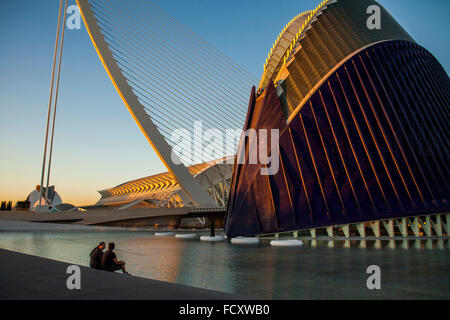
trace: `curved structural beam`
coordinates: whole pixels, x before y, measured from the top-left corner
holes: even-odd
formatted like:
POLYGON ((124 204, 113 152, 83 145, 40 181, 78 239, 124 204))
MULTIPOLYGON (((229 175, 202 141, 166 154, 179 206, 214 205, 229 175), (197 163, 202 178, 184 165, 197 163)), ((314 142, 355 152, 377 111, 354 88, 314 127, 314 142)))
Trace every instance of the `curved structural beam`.
POLYGON ((174 176, 185 193, 194 205, 214 205, 213 201, 206 191, 201 186, 192 176, 183 164, 178 165, 173 162, 171 157, 172 149, 160 132, 137 98, 117 64, 112 54, 96 21, 88 0, 76 0, 88 32, 101 61, 111 80, 127 108, 145 136, 170 173, 174 176))
POLYGON ((283 58, 286 52, 289 48, 294 38, 295 38, 311 11, 308 11, 298 15, 289 22, 283 29, 274 44, 272 48, 264 65, 264 71, 262 77, 260 81, 259 88, 265 88, 273 75, 278 73, 283 63, 283 58))

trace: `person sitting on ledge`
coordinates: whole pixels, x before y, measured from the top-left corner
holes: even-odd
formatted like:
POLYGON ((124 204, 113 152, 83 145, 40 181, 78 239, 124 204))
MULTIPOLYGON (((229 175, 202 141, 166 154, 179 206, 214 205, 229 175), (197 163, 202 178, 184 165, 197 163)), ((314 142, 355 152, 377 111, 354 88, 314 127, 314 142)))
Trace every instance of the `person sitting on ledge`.
POLYGON ((129 275, 125 268, 125 263, 126 262, 117 260, 115 253, 113 251, 116 245, 112 242, 108 244, 108 250, 103 254, 102 261, 102 268, 106 271, 113 272, 118 270, 122 270, 123 273, 129 275))
POLYGON ((95 269, 99 269, 103 268, 101 266, 102 261, 103 251, 104 250, 106 245, 105 242, 101 242, 98 246, 91 251, 90 256, 90 267, 95 269))

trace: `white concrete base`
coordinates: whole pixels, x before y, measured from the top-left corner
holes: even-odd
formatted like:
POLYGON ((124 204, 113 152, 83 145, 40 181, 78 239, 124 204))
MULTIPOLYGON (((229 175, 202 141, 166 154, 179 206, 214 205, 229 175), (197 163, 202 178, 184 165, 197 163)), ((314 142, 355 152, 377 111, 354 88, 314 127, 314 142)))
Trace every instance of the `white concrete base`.
POLYGON ((213 236, 215 237, 207 236, 201 236, 200 239, 201 241, 210 242, 218 242, 225 241, 225 240, 224 236, 213 236))
POLYGON ((260 243, 260 240, 258 238, 246 237, 237 237, 239 238, 235 238, 231 239, 231 243, 234 244, 243 244, 247 245, 258 244, 260 243))
POLYGON ((177 234, 176 233, 175 238, 186 239, 198 239, 199 237, 199 235, 197 234, 177 234))
POLYGON ((270 242, 271 246, 277 246, 294 247, 292 246, 298 247, 303 245, 303 242, 300 240, 273 240, 270 242))
POLYGON ((159 232, 155 233, 155 236, 162 237, 171 237, 175 236, 175 233, 171 232, 159 232))

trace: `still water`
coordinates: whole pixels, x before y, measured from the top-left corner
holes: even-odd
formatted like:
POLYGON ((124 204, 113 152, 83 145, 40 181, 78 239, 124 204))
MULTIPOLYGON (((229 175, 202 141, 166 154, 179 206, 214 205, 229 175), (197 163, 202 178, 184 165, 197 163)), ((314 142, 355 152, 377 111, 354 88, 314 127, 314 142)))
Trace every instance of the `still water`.
POLYGON ((255 246, 239 246, 226 243, 207 243, 196 240, 185 240, 168 237, 156 237, 144 232, 4 232, 0 233, 0 248, 16 251, 80 265, 89 266, 89 252, 101 241, 115 241, 117 258, 127 262, 127 269, 132 275, 265 299, 450 299, 450 240, 346 241, 315 241, 305 240, 304 247, 271 247, 267 241, 255 246), (368 275, 366 271, 369 265, 378 265, 381 269, 381 290, 368 290, 366 286, 368 275))

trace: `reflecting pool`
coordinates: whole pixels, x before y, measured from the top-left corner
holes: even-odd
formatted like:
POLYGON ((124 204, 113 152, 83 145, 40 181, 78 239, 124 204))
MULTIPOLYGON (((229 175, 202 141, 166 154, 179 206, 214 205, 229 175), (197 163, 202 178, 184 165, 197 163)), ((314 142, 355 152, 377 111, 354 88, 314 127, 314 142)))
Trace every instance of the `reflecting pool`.
POLYGON ((258 245, 246 246, 239 246, 226 243, 212 243, 168 237, 157 237, 147 232, 44 232, 0 232, 0 248, 16 251, 80 265, 88 266, 90 250, 101 241, 116 243, 116 253, 118 258, 127 262, 127 269, 132 275, 265 299, 450 299, 450 243, 448 239, 440 240, 385 240, 381 241, 339 240, 332 241, 322 240, 304 240, 305 245, 301 247, 272 247, 265 241, 258 245), (381 290, 368 290, 366 286, 368 275, 366 271, 369 265, 378 265, 381 269, 381 290))

